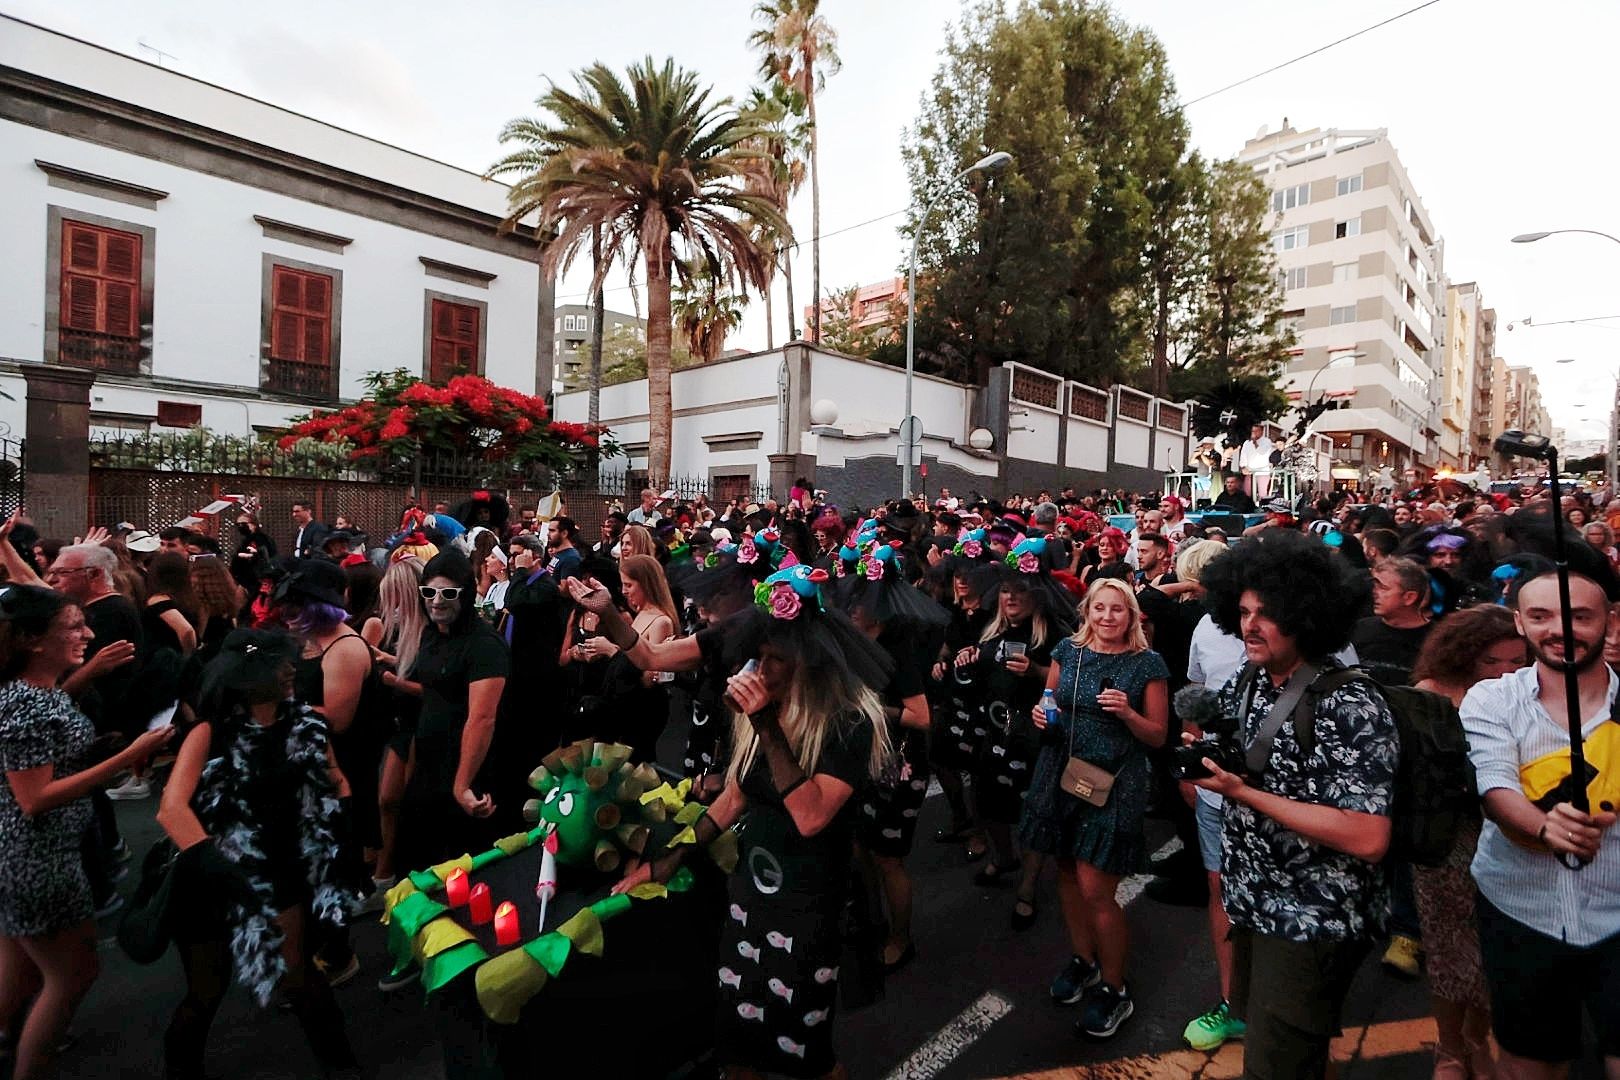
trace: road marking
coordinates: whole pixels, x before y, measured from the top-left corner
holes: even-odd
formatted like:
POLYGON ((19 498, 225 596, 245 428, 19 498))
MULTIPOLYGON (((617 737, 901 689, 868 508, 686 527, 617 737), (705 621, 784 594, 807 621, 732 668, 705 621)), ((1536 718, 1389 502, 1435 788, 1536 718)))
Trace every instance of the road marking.
MULTIPOLYGON (((1213 1053, 1187 1049, 1011 1076, 1000 1080, 1235 1080, 1243 1075, 1242 1043, 1229 1042, 1213 1053)), ((1429 1051, 1438 1037, 1432 1016, 1413 1020, 1393 1021, 1346 1029, 1331 1045, 1331 1057, 1336 1062, 1364 1061, 1429 1051)))
POLYGON ((947 1068, 997 1021, 1013 1010, 1013 1004, 995 991, 987 991, 926 1041, 901 1064, 887 1076, 886 1080, 931 1080, 947 1068))
MULTIPOLYGON (((1155 876, 1149 872, 1129 876, 1121 881, 1116 894, 1117 903, 1122 907, 1128 906, 1138 898, 1155 876)), ((1151 854, 1150 859, 1155 860, 1172 855, 1180 851, 1183 845, 1179 837, 1173 837, 1151 854)))

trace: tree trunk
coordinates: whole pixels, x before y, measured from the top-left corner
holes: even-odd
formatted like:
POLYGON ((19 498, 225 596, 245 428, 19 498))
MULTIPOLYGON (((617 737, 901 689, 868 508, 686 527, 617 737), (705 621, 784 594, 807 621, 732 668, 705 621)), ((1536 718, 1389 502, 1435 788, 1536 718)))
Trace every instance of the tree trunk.
POLYGON ((1151 388, 1154 395, 1163 398, 1168 396, 1169 348, 1169 335, 1170 305, 1168 273, 1161 272, 1157 283, 1156 310, 1154 323, 1151 388))
POLYGON ((647 325, 647 359, 649 422, 648 427, 648 484, 659 491, 670 481, 672 431, 671 374, 671 355, 672 335, 670 263, 672 252, 667 243, 661 250, 646 249, 647 325))
POLYGON ((769 294, 771 290, 768 283, 763 295, 764 305, 764 312, 766 321, 767 343, 767 351, 774 350, 774 337, 772 307, 769 294))
POLYGON ((821 305, 820 214, 819 167, 818 146, 819 138, 817 128, 814 83, 811 79, 812 90, 807 96, 812 197, 812 311, 811 340, 819 345, 821 340, 822 318, 821 305))
MULTIPOLYGON (((588 420, 592 425, 599 422, 599 405, 602 371, 602 355, 604 331, 604 291, 599 281, 592 300, 593 316, 589 378, 588 420)), ((593 276, 601 272, 601 225, 593 227, 592 252, 593 276)))
POLYGON ((791 247, 782 252, 782 263, 787 313, 786 334, 786 341, 790 342, 798 338, 794 300, 793 281, 791 267, 791 247))

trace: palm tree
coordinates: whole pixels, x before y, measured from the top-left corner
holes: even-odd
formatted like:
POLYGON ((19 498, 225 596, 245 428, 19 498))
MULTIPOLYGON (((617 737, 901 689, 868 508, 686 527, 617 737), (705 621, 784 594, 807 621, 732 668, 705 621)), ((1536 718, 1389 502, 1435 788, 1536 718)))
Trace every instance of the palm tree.
POLYGON ((837 33, 818 11, 820 0, 760 0, 753 11, 756 21, 764 24, 749 35, 749 44, 761 52, 761 73, 802 94, 806 106, 809 129, 809 150, 812 199, 812 340, 819 341, 821 325, 820 218, 819 163, 815 95, 823 87, 826 74, 836 74, 842 65, 836 53, 837 33))
MULTIPOLYGON (((744 173, 745 190, 769 198, 785 218, 789 200, 802 186, 806 176, 804 151, 808 144, 808 124, 804 121, 805 101, 796 91, 779 83, 774 83, 767 88, 753 88, 743 106, 743 114, 760 126, 763 132, 749 143, 761 154, 757 162, 744 173)), ((792 236, 775 236, 756 222, 749 221, 750 230, 761 245, 771 247, 776 255, 771 268, 772 273, 779 266, 784 274, 787 312, 787 340, 796 338, 791 265, 792 236)), ((774 349, 774 332, 769 291, 764 295, 768 349, 774 349)))
POLYGON ((535 213, 540 231, 558 230, 541 261, 542 271, 552 279, 588 246, 597 225, 601 230, 600 258, 594 268, 592 290, 599 288, 607 267, 620 260, 628 267, 641 258, 648 297, 647 355, 649 404, 648 477, 655 485, 668 481, 671 456, 670 352, 672 275, 687 278, 686 260, 700 260, 731 283, 763 289, 769 259, 742 223, 748 217, 783 232, 787 226, 770 200, 743 190, 742 177, 759 157, 747 144, 760 132, 731 106, 730 98, 713 101, 696 76, 667 60, 660 66, 650 57, 631 65, 624 80, 600 62, 576 74, 576 93, 554 87, 536 102, 547 117, 513 119, 501 130, 501 141, 519 147, 490 168, 489 176, 514 175, 504 229, 535 213))
POLYGON ((740 327, 743 319, 744 298, 732 292, 722 290, 722 279, 702 266, 688 268, 688 275, 673 296, 672 307, 674 322, 686 336, 692 356, 704 363, 712 362, 722 356, 726 335, 740 327))

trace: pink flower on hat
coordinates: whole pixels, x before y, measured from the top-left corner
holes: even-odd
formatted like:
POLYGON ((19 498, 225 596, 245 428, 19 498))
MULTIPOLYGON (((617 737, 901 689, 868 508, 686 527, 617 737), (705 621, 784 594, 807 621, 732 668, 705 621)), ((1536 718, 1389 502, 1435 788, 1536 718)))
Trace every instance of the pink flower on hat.
POLYGON ((983 547, 981 542, 975 538, 962 543, 962 552, 964 556, 971 558, 977 558, 982 555, 983 547))
POLYGON ((778 583, 773 587, 770 598, 770 612, 773 617, 788 620, 796 619, 801 610, 802 602, 792 586, 786 583, 778 583))
POLYGON ((745 564, 752 564, 758 561, 759 553, 752 537, 745 536, 738 545, 736 558, 738 562, 745 564))
POLYGON ((868 581, 878 581, 882 579, 885 571, 881 560, 868 556, 862 560, 864 575, 868 581))
POLYGON ((1040 570, 1040 561, 1038 556, 1032 552, 1025 552, 1018 557, 1017 568, 1022 573, 1034 573, 1040 570))

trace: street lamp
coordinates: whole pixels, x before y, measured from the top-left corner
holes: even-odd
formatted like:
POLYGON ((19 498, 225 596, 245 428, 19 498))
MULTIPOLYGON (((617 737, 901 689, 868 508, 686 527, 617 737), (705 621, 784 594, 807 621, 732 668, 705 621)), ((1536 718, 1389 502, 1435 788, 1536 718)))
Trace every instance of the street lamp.
MULTIPOLYGON (((1617 427, 1620 423, 1620 374, 1617 375, 1614 393, 1611 397, 1611 414, 1609 422, 1608 452, 1605 471, 1607 486, 1612 496, 1617 486, 1617 464, 1616 460, 1617 440, 1617 427)), ((1569 234, 1584 234, 1598 236, 1620 245, 1620 237, 1598 230, 1582 228, 1568 228, 1521 233, 1511 238, 1513 243, 1533 243, 1554 235, 1569 234)), ((1559 363, 1565 363, 1570 361, 1560 359, 1559 363)))
MULTIPOLYGON (((905 384, 904 397, 903 440, 913 438, 916 425, 911 423, 913 403, 915 286, 918 243, 934 206, 939 197, 973 172, 1000 172, 1012 162, 1012 155, 1003 151, 995 151, 983 157, 959 173, 924 205, 924 210, 914 232, 908 271, 905 384)), ((912 463, 911 446, 905 443, 902 447, 903 469, 901 499, 909 499, 912 491, 912 463)))

